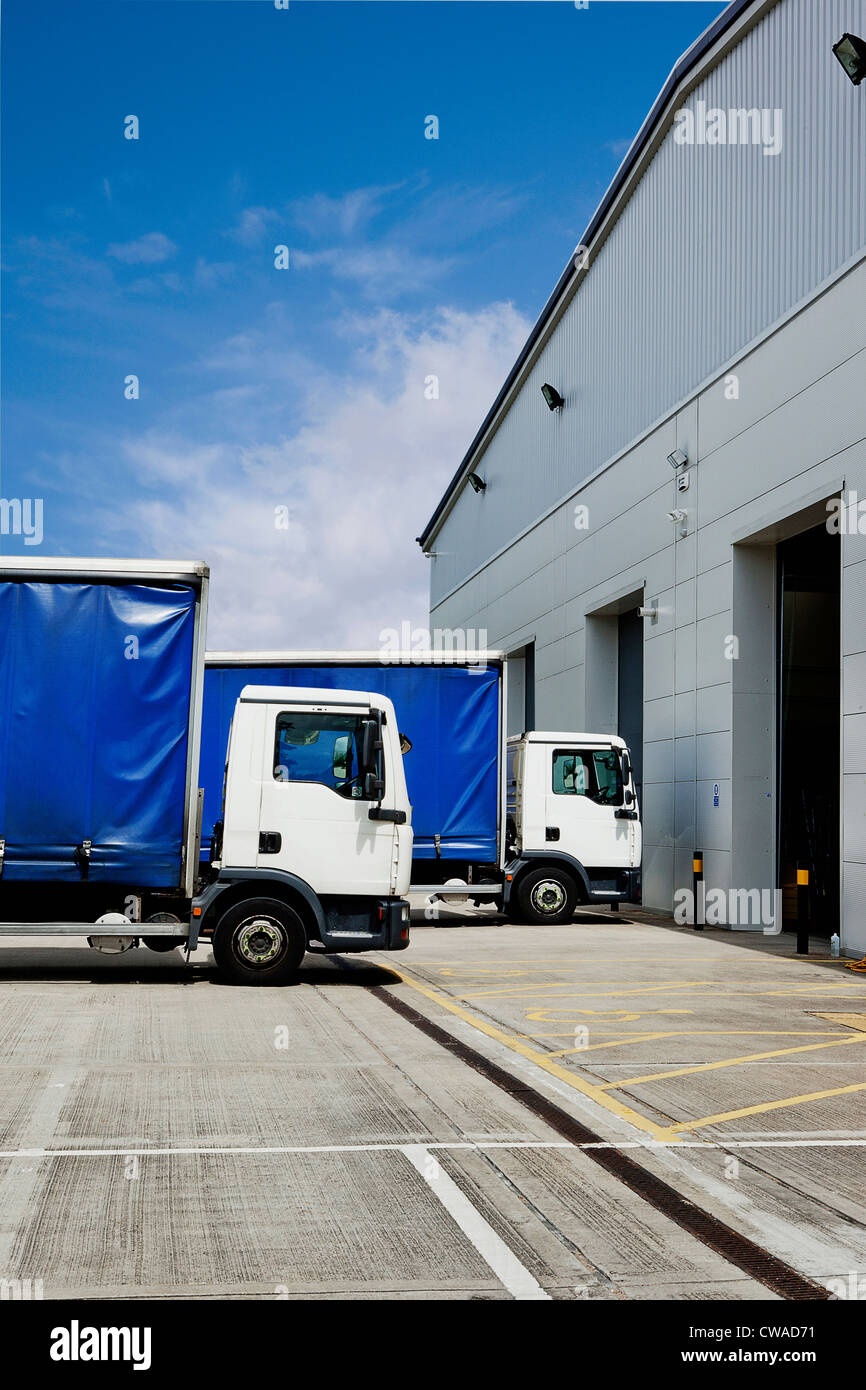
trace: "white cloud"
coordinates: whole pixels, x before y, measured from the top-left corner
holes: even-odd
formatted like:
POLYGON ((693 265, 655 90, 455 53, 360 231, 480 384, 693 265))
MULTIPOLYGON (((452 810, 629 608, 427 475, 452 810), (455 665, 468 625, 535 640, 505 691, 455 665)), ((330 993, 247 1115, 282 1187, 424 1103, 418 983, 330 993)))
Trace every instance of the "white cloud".
POLYGON ((253 248, 262 241, 272 226, 280 221, 280 215, 276 210, 261 206, 253 206, 243 210, 236 226, 228 231, 227 235, 247 247, 253 248))
MULTIPOLYGON (((251 435, 261 420, 247 394, 238 399, 235 421, 239 443, 190 444, 182 430, 127 438, 124 458, 145 493, 103 511, 101 522, 125 552, 200 558, 210 562, 212 577, 208 641, 210 648, 377 648, 382 628, 427 623, 428 565, 415 541, 526 336, 529 324, 510 304, 495 304, 475 314, 442 309, 424 323, 388 311, 344 326, 359 347, 343 374, 311 373, 317 384, 304 399, 300 427, 278 429, 271 420, 266 439, 251 435), (425 400, 425 377, 439 377, 439 400, 425 400), (276 506, 289 508, 289 530, 274 526, 276 506), (243 422, 254 422, 243 443, 243 422)), ((235 341, 227 352, 245 351, 248 343, 235 341)), ((231 409, 231 395, 222 391, 222 406, 231 409)))
POLYGON ((370 297, 385 300, 398 297, 408 291, 426 287, 448 271, 454 264, 454 257, 441 257, 416 253, 403 246, 379 243, 364 246, 331 248, 313 253, 300 250, 292 252, 292 264, 297 271, 326 265, 336 278, 353 281, 370 297))
POLYGON ((404 185, 399 184, 371 186, 353 190, 337 198, 332 198, 320 193, 294 200, 290 205, 290 214, 295 225, 313 237, 334 237, 347 238, 369 222, 380 210, 388 194, 398 191, 404 185))
POLYGON ((162 262, 175 254, 177 247, 167 236, 160 232, 151 232, 129 242, 110 244, 107 249, 109 255, 126 264, 146 264, 162 262))

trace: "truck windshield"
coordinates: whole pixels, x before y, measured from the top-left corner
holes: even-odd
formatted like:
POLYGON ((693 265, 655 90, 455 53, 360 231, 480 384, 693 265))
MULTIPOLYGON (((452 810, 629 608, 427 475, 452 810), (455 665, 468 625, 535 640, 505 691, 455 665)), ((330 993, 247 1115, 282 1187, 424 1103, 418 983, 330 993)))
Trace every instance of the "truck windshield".
POLYGON ((554 750, 552 790, 555 794, 582 795, 601 805, 622 805, 623 791, 620 760, 616 750, 570 750, 554 750))
POLYGON ((277 716, 274 755, 274 779, 280 781, 318 782, 346 797, 362 798, 363 790, 360 756, 363 716, 334 713, 287 713, 277 716))

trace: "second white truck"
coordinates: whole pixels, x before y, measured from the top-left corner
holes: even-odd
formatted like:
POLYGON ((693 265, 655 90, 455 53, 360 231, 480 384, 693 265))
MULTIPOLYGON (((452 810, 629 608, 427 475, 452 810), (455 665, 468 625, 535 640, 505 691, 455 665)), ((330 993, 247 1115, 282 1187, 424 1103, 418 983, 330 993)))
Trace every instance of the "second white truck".
POLYGON ((640 899, 641 828, 634 776, 626 743, 616 735, 567 732, 530 732, 506 740, 507 660, 501 652, 436 652, 423 659, 416 652, 365 652, 215 652, 206 654, 200 779, 204 790, 203 846, 209 845, 210 825, 219 818, 229 725, 239 696, 248 683, 287 694, 296 685, 330 689, 335 696, 353 688, 379 692, 392 700, 403 739, 405 775, 412 809, 411 890, 432 900, 491 902, 508 914, 533 923, 565 923, 580 903, 613 904, 640 899))

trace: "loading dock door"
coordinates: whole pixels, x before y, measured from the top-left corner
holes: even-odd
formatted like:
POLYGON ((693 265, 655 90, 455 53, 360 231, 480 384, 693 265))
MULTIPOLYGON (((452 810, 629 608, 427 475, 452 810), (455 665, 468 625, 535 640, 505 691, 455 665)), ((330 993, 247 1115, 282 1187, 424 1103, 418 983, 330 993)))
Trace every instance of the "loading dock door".
POLYGON ((617 732, 627 743, 630 751, 637 794, 640 802, 642 786, 643 720, 643 621, 632 608, 618 616, 617 732))
POLYGON ((790 921, 796 915, 796 868, 799 863, 809 868, 811 933, 828 937, 839 928, 840 710, 840 539, 821 525, 781 543, 777 547, 778 644, 777 648, 778 848, 779 882, 784 892, 784 917, 790 921))

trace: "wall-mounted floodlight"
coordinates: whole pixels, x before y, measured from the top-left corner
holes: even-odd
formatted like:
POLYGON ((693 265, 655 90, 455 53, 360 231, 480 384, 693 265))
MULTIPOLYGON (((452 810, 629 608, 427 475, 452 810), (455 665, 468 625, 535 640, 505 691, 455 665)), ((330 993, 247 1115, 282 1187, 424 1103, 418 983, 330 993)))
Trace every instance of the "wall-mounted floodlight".
POLYGON ((859 85, 866 75, 866 40, 849 33, 844 33, 841 39, 833 46, 832 51, 854 85, 859 85))
POLYGON ((564 405, 564 399, 556 389, 551 385, 546 383, 541 386, 542 394, 548 407, 552 411, 561 410, 564 405))
POLYGON ((472 472, 468 475, 467 480, 473 489, 475 493, 483 493, 486 489, 487 485, 485 481, 480 478, 476 473, 472 472))
POLYGON ((687 522, 688 512, 682 509, 674 509, 667 512, 667 518, 678 525, 678 533, 680 538, 685 538, 687 534, 687 522))
POLYGON ((675 470, 687 464, 689 460, 685 452, 680 449, 675 449, 672 453, 667 456, 667 460, 671 467, 675 470))

